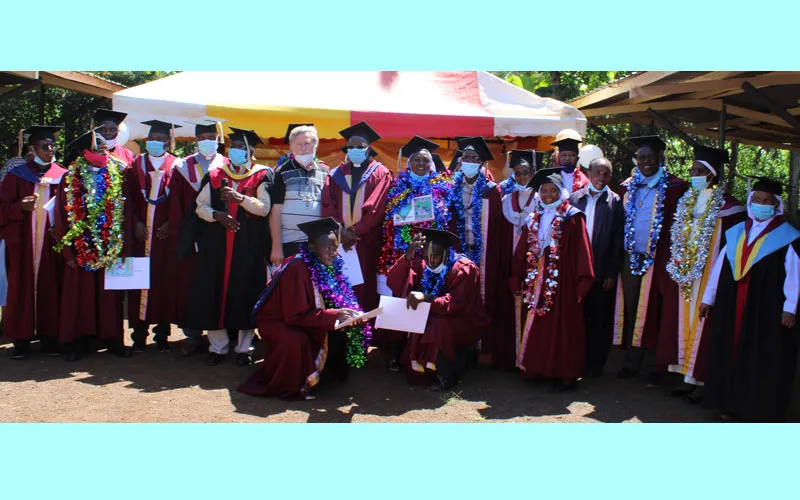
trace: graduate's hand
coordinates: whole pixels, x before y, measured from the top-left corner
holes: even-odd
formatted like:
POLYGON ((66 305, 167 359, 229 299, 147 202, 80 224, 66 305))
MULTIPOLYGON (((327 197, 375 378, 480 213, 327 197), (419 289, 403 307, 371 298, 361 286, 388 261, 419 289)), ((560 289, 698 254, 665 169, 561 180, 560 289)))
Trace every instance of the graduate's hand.
POLYGON ((66 262, 67 266, 71 268, 72 269, 77 269, 78 267, 77 263, 75 259, 71 259, 66 262))
POLYGON ((278 247, 272 249, 270 256, 270 261, 272 265, 276 267, 276 268, 280 266, 284 259, 283 250, 282 252, 282 247, 278 247))
POLYGON ((409 244, 407 248, 405 256, 408 261, 413 261, 415 257, 417 252, 424 246, 425 242, 425 237, 421 233, 417 233, 409 244))
POLYGON ((141 222, 137 222, 134 231, 134 235, 136 239, 140 242, 144 242, 147 240, 148 234, 147 228, 145 224, 141 222))
POLYGON ((711 306, 707 304, 703 303, 702 303, 700 307, 699 312, 701 318, 707 318, 711 310, 711 306))
POLYGON ((166 240, 168 237, 169 226, 169 222, 167 221, 159 228, 156 234, 157 238, 161 240, 166 240))
POLYGON ((238 204, 244 202, 244 196, 240 193, 229 187, 223 187, 221 190, 220 199, 223 201, 230 201, 238 204))
POLYGON ((343 323, 348 321, 360 315, 357 311, 350 309, 344 308, 339 310, 338 314, 337 319, 339 323, 343 323))
POLYGON ((614 280, 608 278, 604 280, 602 287, 602 291, 610 291, 614 286, 614 280))
POLYGON ((783 327, 789 328, 793 328, 796 324, 795 319, 795 315, 790 313, 784 312, 782 314, 782 321, 781 323, 783 327))
POLYGON ((20 202, 20 208, 25 212, 31 212, 35 210, 37 205, 38 193, 33 195, 24 197, 20 202))
POLYGON ((411 309, 416 310, 419 304, 425 301, 425 295, 421 292, 415 292, 410 293, 407 299, 407 308, 411 309))
POLYGON ((344 229, 342 233, 342 245, 346 251, 350 251, 357 241, 359 239, 356 233, 351 229, 344 229))
POLYGON ((238 231, 239 227, 239 223, 229 215, 218 211, 214 213, 214 219, 225 227, 225 229, 234 232, 238 231))

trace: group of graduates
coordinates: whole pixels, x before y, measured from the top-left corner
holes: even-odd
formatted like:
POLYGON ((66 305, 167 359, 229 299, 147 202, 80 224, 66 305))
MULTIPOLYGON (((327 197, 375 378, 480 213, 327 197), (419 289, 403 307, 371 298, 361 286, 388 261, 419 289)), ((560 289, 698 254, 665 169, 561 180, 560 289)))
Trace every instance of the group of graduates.
POLYGON ((782 183, 759 177, 743 206, 725 193, 720 182, 727 152, 696 145, 690 185, 667 172, 664 166, 666 144, 656 136, 634 137, 636 167, 615 193, 609 186, 614 168, 607 158, 595 157, 584 172, 578 166, 582 137, 570 129, 556 136, 553 168, 545 167, 542 152, 516 149, 507 153, 508 178, 497 184, 486 164, 495 158, 483 137, 457 138, 459 150, 448 167, 436 153, 438 144, 416 136, 401 148, 397 175, 383 165, 370 145, 381 138, 365 121, 342 130, 344 160, 332 170, 315 156, 319 139, 312 124, 290 125, 285 139, 291 150, 273 168, 256 163, 255 150, 263 141, 254 131, 231 128, 226 156, 219 153, 223 137, 219 122, 193 123, 198 150, 184 159, 173 156, 176 125, 152 120, 144 153, 137 156, 116 141, 125 113, 98 109, 91 129, 66 147, 63 164, 55 159, 56 126, 32 126, 22 133, 29 155, 11 160, 0 186, 0 234, 5 243, 8 286, 4 333, 14 342, 13 359, 30 357, 33 339, 39 339, 44 353, 76 361, 101 346, 124 358, 144 350, 151 325, 158 350, 168 351, 171 323, 185 332, 184 356, 207 349, 206 364, 219 365, 233 349, 237 365, 251 365, 255 331, 266 345, 264 363, 237 389, 251 395, 307 399, 321 379, 346 381, 350 369, 364 366, 370 345, 383 351, 390 371, 404 371, 409 382, 441 391, 455 387, 468 366, 476 361, 564 391, 574 388, 582 378, 600 376, 613 344, 626 349, 620 379, 645 374, 648 386, 661 386, 665 372, 681 373, 685 383, 669 392, 719 410, 724 419, 778 421, 785 418, 796 367, 799 337, 795 322, 800 285, 799 232, 783 220, 782 183), (380 294, 406 299, 408 309, 431 304, 424 334, 378 329, 361 315, 378 307, 380 294), (105 273, 132 256, 150 260, 150 288, 124 291, 105 289, 105 273), (356 252, 364 283, 351 287, 340 253, 356 252), (124 316, 132 330, 132 349, 124 345, 124 316))

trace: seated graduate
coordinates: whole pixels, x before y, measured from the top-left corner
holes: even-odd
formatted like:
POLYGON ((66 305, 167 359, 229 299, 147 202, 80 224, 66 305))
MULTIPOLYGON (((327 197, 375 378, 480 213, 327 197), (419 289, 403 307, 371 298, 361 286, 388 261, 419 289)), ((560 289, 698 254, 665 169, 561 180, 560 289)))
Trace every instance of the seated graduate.
POLYGON ((387 284, 395 296, 408 298, 408 307, 415 309, 422 302, 432 303, 424 334, 411 334, 402 358, 406 366, 406 372, 411 383, 433 383, 431 390, 442 391, 454 387, 465 368, 469 349, 474 347, 491 321, 482 303, 480 289, 480 272, 477 266, 465 256, 456 253, 453 248, 461 239, 448 231, 425 228, 413 238, 405 253, 387 272, 387 284), (423 259, 415 259, 418 250, 423 250, 423 259))
POLYGON ((361 367, 366 363, 366 346, 370 338, 370 326, 362 323, 336 331, 335 326, 358 316, 361 311, 348 279, 342 272, 343 261, 337 252, 340 244, 341 225, 329 217, 297 225, 308 237, 308 243, 300 246, 300 253, 285 259, 261 295, 253 311, 260 335, 266 343, 266 356, 259 370, 248 380, 237 388, 241 392, 256 396, 275 396, 287 399, 313 399, 309 392, 319 383, 321 375, 337 378, 342 383, 348 376, 348 366, 361 367))

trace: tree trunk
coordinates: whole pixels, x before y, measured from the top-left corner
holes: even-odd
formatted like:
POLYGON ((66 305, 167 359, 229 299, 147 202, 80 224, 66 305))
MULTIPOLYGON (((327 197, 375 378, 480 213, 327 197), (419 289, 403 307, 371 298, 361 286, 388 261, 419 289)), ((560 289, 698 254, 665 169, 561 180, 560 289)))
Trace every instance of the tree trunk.
POLYGON ((739 146, 739 142, 732 142, 731 147, 731 155, 728 170, 727 176, 724 180, 725 192, 729 194, 733 194, 735 180, 737 169, 739 146))
POLYGON ((557 71, 550 71, 551 79, 551 84, 553 91, 552 97, 557 100, 562 100, 561 77, 561 72, 557 71))
POLYGON ((789 167, 790 189, 788 195, 787 220, 794 225, 797 226, 798 222, 798 190, 800 186, 800 152, 792 151, 790 153, 790 169, 789 167))

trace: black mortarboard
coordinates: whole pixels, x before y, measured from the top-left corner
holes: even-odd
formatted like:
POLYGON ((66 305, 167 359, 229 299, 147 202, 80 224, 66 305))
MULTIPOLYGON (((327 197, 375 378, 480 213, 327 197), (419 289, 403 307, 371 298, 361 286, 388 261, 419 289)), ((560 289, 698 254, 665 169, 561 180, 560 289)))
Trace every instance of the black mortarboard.
POLYGON ((572 138, 565 138, 555 142, 549 144, 556 147, 557 147, 559 152, 570 152, 579 153, 579 149, 578 145, 582 142, 572 138))
POLYGON ((536 168, 537 164, 534 150, 513 150, 509 153, 510 157, 509 165, 512 169, 519 164, 521 160, 525 161, 534 169, 536 168))
POLYGON ((118 126, 127 117, 126 113, 105 109, 97 109, 94 114, 93 117, 95 125, 99 125, 107 121, 113 122, 118 126))
POLYGON ((421 228, 420 231, 425 237, 427 242, 431 242, 443 247, 460 247, 460 238, 454 234, 448 231, 431 228, 421 228))
POLYGON ((144 125, 150 126, 150 133, 156 132, 160 132, 170 134, 173 128, 181 128, 181 126, 166 122, 158 120, 149 120, 141 123, 144 125))
POLYGON ((666 144, 658 135, 654 135, 650 136, 645 136, 631 137, 627 140, 636 146, 637 150, 643 147, 648 147, 653 150, 659 152, 664 152, 667 148, 666 144))
POLYGON ((369 144, 382 138, 365 122, 363 121, 344 129, 339 132, 344 138, 348 140, 355 135, 366 139, 369 144))
POLYGON ((409 157, 423 149, 427 150, 428 152, 432 153, 439 148, 439 145, 435 143, 418 136, 416 136, 400 148, 400 155, 404 157, 409 157))
POLYGON ((454 171, 457 164, 463 153, 461 150, 457 150, 454 154, 454 155, 449 165, 449 169, 450 171, 454 171))
POLYGON ((327 217, 312 221, 298 224, 298 228, 309 237, 309 241, 315 240, 321 236, 328 235, 331 233, 336 233, 338 238, 340 226, 336 220, 330 217, 327 217))
POLYGON ((715 170, 718 175, 723 164, 729 161, 728 151, 724 149, 718 149, 700 145, 694 145, 694 161, 704 161, 710 164, 715 170))
POLYGON ((254 148, 258 144, 263 144, 262 139, 258 136, 256 132, 252 130, 246 130, 230 127, 232 133, 228 134, 228 137, 232 140, 239 140, 244 142, 246 136, 246 141, 249 147, 254 148))
POLYGON ((308 126, 310 127, 315 125, 312 123, 304 123, 302 124, 290 124, 288 125, 286 134, 284 140, 284 144, 290 144, 289 138, 292 131, 296 128, 302 126, 308 126))
POLYGON ((457 141, 459 149, 463 151, 467 149, 472 149, 478 153, 482 161, 489 161, 494 159, 494 157, 485 141, 482 137, 469 137, 465 138, 461 138, 457 141))
MULTIPOLYGON (((201 134, 208 133, 212 133, 220 135, 220 130, 216 121, 208 119, 198 119, 195 121, 188 121, 195 126, 195 137, 201 134)), ((218 136, 218 140, 220 139, 218 136)))
POLYGON ((23 131, 23 136, 28 143, 38 140, 47 139, 55 141, 56 135, 63 128, 59 126, 37 125, 28 128, 23 131))
POLYGON ((434 165, 437 172, 443 172, 447 171, 447 169, 442 160, 440 156, 440 155, 434 153, 432 156, 434 165))
POLYGON ((101 135, 94 130, 90 130, 83 134, 66 146, 66 151, 80 152, 86 149, 92 150, 97 141, 104 141, 101 135))
POLYGON ((752 187, 751 191, 758 191, 770 193, 780 197, 783 193, 783 188, 785 184, 779 182, 769 178, 761 176, 747 176, 756 180, 752 187))
POLYGON ((531 182, 533 188, 537 190, 544 184, 551 183, 556 184, 559 188, 563 188, 563 181, 560 168, 546 168, 538 170, 535 174, 531 182))

